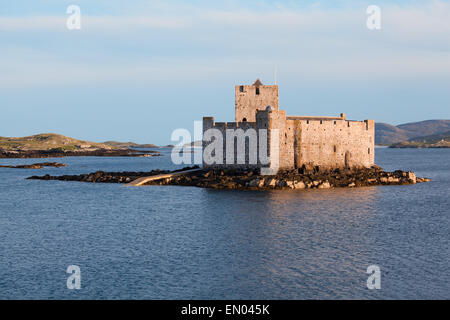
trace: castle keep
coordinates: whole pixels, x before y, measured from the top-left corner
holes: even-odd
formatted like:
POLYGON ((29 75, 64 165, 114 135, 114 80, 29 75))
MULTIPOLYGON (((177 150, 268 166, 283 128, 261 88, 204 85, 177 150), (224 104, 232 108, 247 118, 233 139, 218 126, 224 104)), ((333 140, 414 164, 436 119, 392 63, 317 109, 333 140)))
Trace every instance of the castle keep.
MULTIPOLYGON (((223 161, 217 161, 213 163, 207 163, 203 159, 203 166, 219 168, 236 167, 246 168, 253 167, 268 167, 268 164, 250 162, 249 141, 245 141, 245 156, 239 160, 239 154, 238 143, 228 144, 228 148, 235 148, 227 151, 235 156, 233 160, 226 159, 227 149, 226 136, 241 128, 245 133, 250 129, 260 137, 260 129, 267 129, 267 135, 262 138, 267 139, 267 143, 262 144, 258 138, 257 153, 260 154, 260 148, 267 148, 267 154, 271 156, 270 165, 272 165, 274 152, 274 148, 278 148, 278 168, 283 169, 300 168, 304 165, 331 169, 336 168, 369 167, 374 164, 374 120, 359 121, 347 120, 345 114, 335 117, 311 116, 288 116, 284 110, 279 110, 279 94, 277 85, 264 85, 258 80, 252 85, 239 85, 235 87, 235 122, 215 122, 213 117, 203 117, 203 134, 210 129, 216 129, 223 134, 223 161), (278 144, 271 137, 272 131, 278 133, 278 144)), ((203 144, 204 151, 213 140, 204 139, 203 144)))

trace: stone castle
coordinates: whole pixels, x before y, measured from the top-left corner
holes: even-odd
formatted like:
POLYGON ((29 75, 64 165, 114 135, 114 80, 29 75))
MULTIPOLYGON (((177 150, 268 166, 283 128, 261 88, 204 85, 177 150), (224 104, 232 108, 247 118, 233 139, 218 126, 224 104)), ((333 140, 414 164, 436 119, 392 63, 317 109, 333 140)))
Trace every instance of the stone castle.
MULTIPOLYGON (((259 133, 259 129, 267 129, 267 153, 273 162, 274 148, 278 148, 278 168, 283 169, 289 169, 300 168, 304 166, 319 166, 326 169, 364 167, 374 166, 374 120, 359 121, 347 120, 344 113, 337 117, 309 116, 288 116, 284 110, 279 110, 279 94, 277 85, 264 85, 258 80, 252 85, 239 85, 235 87, 235 122, 215 122, 213 117, 203 117, 203 134, 209 129, 216 129, 221 132, 225 141, 227 134, 241 128, 245 132, 250 128, 259 133), (270 134, 274 129, 278 129, 278 142, 275 146, 270 134)), ((223 142, 223 161, 217 161, 213 163, 207 163, 203 160, 203 167, 232 168, 267 167, 261 163, 249 162, 249 141, 245 143, 245 158, 238 161, 236 142, 229 148, 233 148, 234 160, 230 163, 229 159, 225 159, 227 152, 227 144, 223 142)), ((203 140, 204 150, 212 141, 203 140)), ((258 141, 258 150, 261 145, 258 141)))

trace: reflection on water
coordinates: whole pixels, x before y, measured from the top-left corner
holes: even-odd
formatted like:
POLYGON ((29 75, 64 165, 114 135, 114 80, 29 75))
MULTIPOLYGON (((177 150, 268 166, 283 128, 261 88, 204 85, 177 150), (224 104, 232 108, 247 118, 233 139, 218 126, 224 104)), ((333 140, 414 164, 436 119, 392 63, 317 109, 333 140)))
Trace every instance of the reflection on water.
MULTIPOLYGON (((258 290, 262 282, 278 284, 260 297, 265 298, 276 296, 282 296, 286 298, 353 297, 352 292, 342 292, 343 282, 350 277, 356 282, 365 276, 366 265, 361 264, 361 260, 370 261, 373 240, 369 234, 377 223, 374 204, 379 193, 377 188, 372 188, 254 192, 227 191, 226 196, 230 203, 226 206, 219 200, 224 198, 224 191, 207 190, 201 193, 204 204, 201 223, 206 223, 204 239, 215 239, 206 250, 213 252, 227 250, 226 260, 222 261, 221 276, 228 275, 229 292, 238 292, 245 288, 247 293, 258 290), (324 285, 324 279, 330 279, 328 285, 324 285)), ((236 298, 244 298, 246 293, 232 296, 236 298)))
MULTIPOLYGON (((229 299, 395 298, 449 298, 450 286, 449 254, 450 150, 405 150, 377 149, 377 163, 389 170, 402 168, 433 179, 431 183, 409 186, 394 186, 347 189, 274 191, 265 192, 249 191, 207 190, 193 187, 155 186, 132 188, 114 184, 94 184, 71 182, 24 180, 37 172, 32 170, 0 169, 0 298, 66 298, 229 299), (82 271, 82 290, 69 293, 65 286, 66 269, 69 264, 78 264, 82 271), (379 265, 382 273, 382 290, 373 291, 366 289, 367 267, 373 264, 379 265)), ((141 171, 156 168, 173 169, 169 155, 155 158, 71 158, 54 160, 70 164, 64 168, 48 168, 38 172, 44 174, 77 174, 102 169, 106 171, 141 171)), ((0 159, 0 163, 32 163, 36 159, 0 159)))

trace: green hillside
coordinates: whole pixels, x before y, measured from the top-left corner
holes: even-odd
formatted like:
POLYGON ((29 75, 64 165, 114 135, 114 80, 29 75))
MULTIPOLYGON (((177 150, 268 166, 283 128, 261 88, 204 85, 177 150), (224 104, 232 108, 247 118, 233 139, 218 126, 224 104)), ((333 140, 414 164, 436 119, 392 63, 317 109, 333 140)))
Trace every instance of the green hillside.
POLYGON ((0 149, 10 151, 44 150, 76 151, 86 151, 102 149, 113 149, 112 147, 105 144, 81 140, 79 140, 61 135, 50 133, 46 133, 23 137, 0 137, 0 149))
POLYGON ((111 141, 107 141, 102 143, 111 147, 118 148, 132 148, 130 147, 139 148, 155 148, 159 147, 153 144, 139 144, 132 142, 125 142, 111 141))

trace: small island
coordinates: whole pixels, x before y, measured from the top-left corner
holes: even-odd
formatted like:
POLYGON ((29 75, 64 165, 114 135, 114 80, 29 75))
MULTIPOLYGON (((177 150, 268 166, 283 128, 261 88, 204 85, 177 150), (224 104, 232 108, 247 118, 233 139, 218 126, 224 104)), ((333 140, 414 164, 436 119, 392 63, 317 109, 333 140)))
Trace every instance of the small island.
POLYGON ((23 165, 15 165, 17 166, 9 165, 0 165, 0 168, 5 168, 24 169, 41 169, 45 167, 53 167, 57 168, 61 167, 65 167, 66 165, 62 163, 54 162, 41 162, 43 163, 38 163, 23 165))
POLYGON ((216 189, 265 190, 302 189, 325 189, 343 187, 355 187, 389 185, 407 185, 430 181, 430 179, 417 177, 413 172, 407 172, 399 170, 392 172, 387 172, 377 166, 366 168, 323 170, 319 167, 309 168, 305 167, 293 170, 281 170, 275 175, 268 176, 260 174, 260 169, 205 169, 195 166, 173 171, 163 170, 153 170, 149 172, 107 172, 99 171, 87 174, 54 176, 47 175, 30 177, 27 179, 40 180, 49 180, 72 181, 99 183, 117 183, 128 184, 140 178, 154 178, 142 185, 162 185, 191 186, 216 189))
MULTIPOLYGON (((61 135, 49 133, 17 138, 13 137, 0 137, 0 158, 49 158, 79 156, 93 156, 116 157, 152 157, 161 155, 158 151, 152 150, 144 150, 146 151, 131 149, 136 144, 128 143, 121 144, 120 142, 98 143, 89 141, 79 140, 61 135)), ((157 147, 154 145, 145 145, 152 148, 157 147)))

